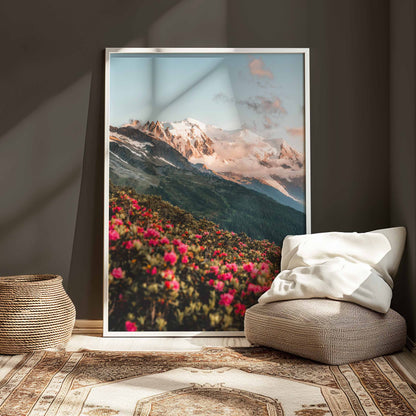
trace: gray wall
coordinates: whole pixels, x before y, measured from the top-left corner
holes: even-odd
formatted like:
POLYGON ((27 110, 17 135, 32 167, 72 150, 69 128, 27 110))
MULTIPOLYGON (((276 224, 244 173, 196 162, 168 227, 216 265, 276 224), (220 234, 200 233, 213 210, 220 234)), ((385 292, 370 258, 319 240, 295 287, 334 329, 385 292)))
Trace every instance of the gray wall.
POLYGON ((100 318, 102 297, 103 154, 104 48, 126 46, 311 47, 312 227, 314 232, 331 230, 364 231, 390 225, 389 160, 389 4, 387 0, 286 0, 264 1, 240 0, 126 1, 96 0, 85 2, 75 0, 71 2, 38 2, 21 7, 18 3, 1 2, 0 13, 3 17, 0 28, 3 62, 1 66, 0 185, 2 200, 0 207, 0 274, 46 272, 63 274, 67 288, 78 310, 78 318, 100 318))
POLYGON ((393 306, 405 316, 408 324, 408 333, 412 340, 416 340, 416 303, 414 299, 416 294, 416 3, 412 0, 391 1, 390 19, 391 23, 390 66, 390 135, 391 139, 390 156, 391 187, 390 191, 391 207, 391 224, 402 224, 406 226, 408 234, 407 239, 407 244, 394 292, 393 306))

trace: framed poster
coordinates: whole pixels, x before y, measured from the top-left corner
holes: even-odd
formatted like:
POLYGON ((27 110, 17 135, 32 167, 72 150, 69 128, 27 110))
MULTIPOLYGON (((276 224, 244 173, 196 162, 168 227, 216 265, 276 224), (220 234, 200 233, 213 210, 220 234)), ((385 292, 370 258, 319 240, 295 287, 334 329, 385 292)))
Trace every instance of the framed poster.
POLYGON ((242 334, 245 309, 256 303, 259 296, 267 290, 279 270, 281 245, 285 235, 310 233, 309 101, 309 49, 134 49, 106 49, 105 158, 104 336, 228 336, 242 334))

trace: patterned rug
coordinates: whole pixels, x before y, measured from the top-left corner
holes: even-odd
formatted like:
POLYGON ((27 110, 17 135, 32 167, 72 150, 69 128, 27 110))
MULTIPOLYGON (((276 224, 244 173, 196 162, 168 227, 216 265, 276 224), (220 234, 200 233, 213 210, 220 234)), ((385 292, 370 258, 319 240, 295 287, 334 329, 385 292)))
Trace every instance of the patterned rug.
POLYGON ((70 353, 56 352, 38 352, 24 356, 0 356, 0 416, 7 416, 160 416, 164 415, 181 416, 191 415, 270 416, 292 415, 297 416, 353 415, 368 416, 396 416, 416 414, 416 401, 415 386, 409 381, 392 356, 354 363, 350 365, 332 366, 322 365, 283 353, 263 348, 206 348, 200 352, 170 353, 93 352, 87 351, 70 353))

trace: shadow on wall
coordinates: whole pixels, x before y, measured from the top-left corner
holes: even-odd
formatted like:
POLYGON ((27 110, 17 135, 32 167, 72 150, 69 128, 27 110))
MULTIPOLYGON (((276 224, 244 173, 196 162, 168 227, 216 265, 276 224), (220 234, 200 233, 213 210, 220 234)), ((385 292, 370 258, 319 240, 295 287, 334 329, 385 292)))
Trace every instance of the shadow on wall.
POLYGON ((166 0, 159 2, 148 0, 97 0, 53 3, 42 1, 21 6, 19 2, 0 2, 2 51, 5 63, 1 65, 0 182, 3 199, 0 205, 0 224, 8 232, 0 237, 0 273, 53 272, 61 274, 78 310, 78 318, 94 319, 101 317, 102 269, 104 109, 104 48, 109 47, 137 46, 184 47, 311 47, 311 87, 313 232, 354 229, 358 231, 385 227, 388 222, 389 197, 385 187, 389 177, 388 166, 388 78, 388 1, 279 0, 273 3, 268 0, 166 0), (328 202, 328 188, 332 196, 328 202))
POLYGON ((46 100, 27 116, 0 138, 0 185, 3 195, 7 195, 0 207, 0 254, 1 274, 42 273, 56 273, 68 277, 76 216, 77 197, 79 193, 84 142, 87 117, 90 75, 86 74, 71 86, 50 99, 46 100), (72 102, 77 101, 79 111, 73 111, 72 102))
POLYGON ((0 137, 0 184, 3 195, 7 195, 7 202, 0 205, 0 274, 40 273, 60 273, 78 310, 78 318, 100 318, 102 313, 103 205, 104 113, 104 51, 105 47, 176 46, 226 46, 226 0, 175 0, 160 2, 130 0, 122 3, 106 0, 79 4, 57 4, 44 2, 36 5, 26 5, 24 13, 16 4, 1 5, 2 13, 7 18, 0 29, 0 33, 5 45, 3 53, 7 58, 7 65, 2 65, 0 81, 2 91, 0 137))

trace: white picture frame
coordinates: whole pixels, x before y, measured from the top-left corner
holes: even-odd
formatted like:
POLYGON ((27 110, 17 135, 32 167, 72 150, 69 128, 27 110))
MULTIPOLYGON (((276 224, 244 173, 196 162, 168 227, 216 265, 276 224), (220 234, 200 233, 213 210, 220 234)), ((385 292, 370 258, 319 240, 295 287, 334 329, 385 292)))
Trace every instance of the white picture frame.
POLYGON ((109 222, 110 218, 109 213, 110 154, 110 134, 109 130, 111 123, 110 95, 111 87, 111 57, 119 55, 139 57, 150 54, 155 57, 166 56, 173 56, 209 54, 213 56, 233 54, 243 54, 249 56, 254 56, 270 54, 300 54, 303 58, 303 78, 304 100, 303 106, 304 136, 304 192, 305 233, 311 233, 311 196, 310 139, 310 87, 309 64, 309 48, 303 48, 107 48, 105 52, 105 122, 104 126, 105 134, 104 187, 104 257, 103 274, 104 278, 103 327, 103 336, 108 337, 219 337, 242 336, 244 331, 131 331, 109 330, 109 323, 109 222))

